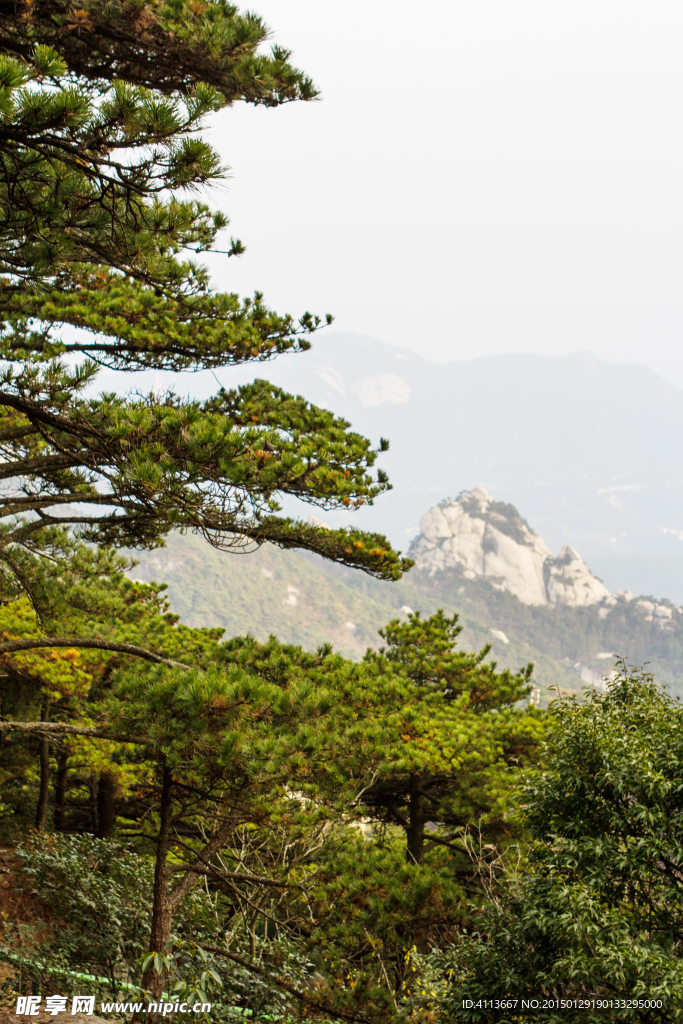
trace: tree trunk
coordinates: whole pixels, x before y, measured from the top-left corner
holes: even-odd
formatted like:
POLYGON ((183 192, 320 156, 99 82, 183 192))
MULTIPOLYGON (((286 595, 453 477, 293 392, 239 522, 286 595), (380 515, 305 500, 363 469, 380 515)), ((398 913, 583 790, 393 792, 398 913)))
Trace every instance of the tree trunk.
POLYGON ((63 830, 65 822, 65 808, 67 773, 68 757, 66 751, 60 751, 57 760, 57 769, 55 777, 54 790, 54 805, 53 822, 55 830, 63 830))
MULTIPOLYGON (((40 741, 40 783, 35 825, 37 832, 45 829, 47 814, 49 792, 50 770, 49 762, 50 758, 50 746, 48 737, 43 736, 40 741)), ((41 721, 46 722, 49 717, 49 701, 46 697, 41 710, 41 721)))
POLYGON ((423 859, 424 836, 425 824, 424 797, 422 791, 420 775, 412 772, 410 784, 409 825, 407 831, 407 838, 406 859, 408 863, 421 864, 423 859))
MULTIPOLYGON (((169 847, 172 786, 172 777, 170 769, 165 766, 163 770, 160 806, 160 823, 156 855, 150 947, 150 952, 163 954, 170 938, 172 922, 172 908, 168 890, 168 875, 167 858, 169 847)), ((153 964, 143 974, 142 987, 150 992, 154 1001, 159 1002, 163 989, 165 978, 165 970, 157 971, 153 964)), ((157 1016, 153 1013, 146 1016, 148 1021, 155 1021, 157 1016)))
MULTIPOLYGON (((410 798, 407 834, 406 860, 409 864, 422 865, 424 854, 426 815, 423 781, 419 773, 411 773, 410 786, 410 798)), ((415 907, 408 929, 406 946, 410 948, 414 946, 422 954, 429 948, 428 936, 429 924, 424 915, 422 904, 415 907)), ((415 968, 411 962, 408 966, 403 978, 409 985, 409 979, 415 979, 415 968)))
POLYGON ((116 809, 115 805, 116 785, 114 777, 110 772, 104 771, 99 777, 97 800, 97 815, 98 823, 97 838, 109 838, 113 833, 116 822, 116 809))
POLYGON ((90 776, 87 783, 90 797, 89 802, 89 817, 90 819, 89 830, 92 835, 97 834, 97 788, 92 776, 90 776))
MULTIPOLYGON (((172 775, 170 769, 163 767, 162 790, 160 804, 160 820, 156 855, 150 952, 164 954, 170 938, 174 912, 180 903, 193 887, 201 875, 189 868, 170 889, 167 860, 170 843, 170 833, 172 798, 172 775)), ((229 819, 220 826, 199 854, 199 867, 203 863, 208 864, 224 843, 234 827, 229 819)), ((159 972, 151 965, 143 974, 142 987, 151 993, 153 1001, 159 1002, 166 978, 165 968, 159 972)), ((152 1012, 145 1015, 146 1024, 156 1024, 159 1015, 152 1012)))

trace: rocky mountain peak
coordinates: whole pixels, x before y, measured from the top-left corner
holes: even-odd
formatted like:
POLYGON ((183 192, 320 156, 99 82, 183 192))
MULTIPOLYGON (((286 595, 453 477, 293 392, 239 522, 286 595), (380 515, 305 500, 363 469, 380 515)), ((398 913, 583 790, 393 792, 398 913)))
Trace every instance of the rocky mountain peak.
POLYGON ((420 533, 411 546, 410 554, 418 567, 432 574, 443 571, 457 571, 467 579, 486 578, 493 586, 514 593, 524 604, 578 606, 598 604, 610 597, 609 591, 589 570, 577 552, 566 544, 555 559, 543 540, 529 525, 512 505, 495 501, 484 486, 478 486, 454 499, 447 499, 428 511, 420 520, 420 533))
POLYGON ((487 489, 482 485, 481 485, 474 488, 463 497, 469 499, 470 502, 474 503, 478 503, 483 507, 491 503, 493 500, 487 489))

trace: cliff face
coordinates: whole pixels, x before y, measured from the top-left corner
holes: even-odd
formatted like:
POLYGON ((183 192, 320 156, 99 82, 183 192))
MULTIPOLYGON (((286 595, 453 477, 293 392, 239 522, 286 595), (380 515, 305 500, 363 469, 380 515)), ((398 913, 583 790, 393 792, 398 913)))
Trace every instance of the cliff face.
POLYGON ((597 604, 610 597, 609 591, 589 570, 576 551, 566 544, 555 559, 541 537, 533 531, 512 506, 494 501, 484 487, 477 488, 432 508, 420 520, 421 532, 411 546, 410 554, 418 566, 431 574, 455 568, 467 579, 485 578, 496 587, 513 593, 526 605, 580 606, 597 604))

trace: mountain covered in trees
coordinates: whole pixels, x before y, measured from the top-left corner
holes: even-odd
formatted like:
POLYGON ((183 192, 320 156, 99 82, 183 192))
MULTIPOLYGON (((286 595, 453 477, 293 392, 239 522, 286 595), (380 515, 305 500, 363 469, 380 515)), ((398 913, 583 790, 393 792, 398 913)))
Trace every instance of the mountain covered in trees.
POLYGON ((327 640, 349 657, 361 658, 367 648, 379 645, 378 629, 390 618, 416 609, 428 615, 440 608, 460 616, 463 643, 474 650, 492 644, 492 658, 510 669, 530 661, 535 665, 534 681, 546 702, 552 695, 551 687, 603 686, 618 655, 635 664, 648 663, 674 692, 683 692, 683 615, 678 605, 664 598, 635 597, 628 591, 612 593, 593 575, 577 553, 563 546, 556 558, 513 506, 493 501, 484 489, 477 488, 427 511, 408 553, 417 563, 399 582, 388 583, 365 578, 310 555, 284 552, 267 545, 248 558, 220 558, 197 536, 172 534, 165 547, 141 556, 132 574, 137 579, 167 583, 171 607, 192 626, 221 625, 229 636, 249 631, 262 640, 274 634, 312 650, 327 640))

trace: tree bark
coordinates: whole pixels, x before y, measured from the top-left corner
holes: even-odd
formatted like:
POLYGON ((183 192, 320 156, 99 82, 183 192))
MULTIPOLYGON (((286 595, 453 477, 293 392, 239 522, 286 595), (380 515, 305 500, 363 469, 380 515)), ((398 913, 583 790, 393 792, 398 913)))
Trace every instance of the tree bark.
POLYGON ((97 831, 97 788, 94 780, 91 776, 88 780, 88 787, 90 796, 89 805, 89 831, 92 835, 96 835, 97 831))
POLYGON ((111 772, 104 771, 100 773, 98 785, 97 804, 97 817, 98 821, 97 838, 108 838, 112 836, 116 822, 116 809, 115 805, 116 787, 115 779, 111 772))
MULTIPOLYGON (((40 783, 35 825, 37 832, 45 829, 48 805, 50 773, 49 769, 50 749, 50 744, 47 736, 42 736, 40 742, 40 783)), ((41 722, 47 722, 49 715, 49 701, 46 697, 41 710, 41 722)))
POLYGON ((60 751, 57 760, 57 769, 55 777, 54 790, 54 803, 53 822, 55 830, 63 830, 65 822, 65 807, 68 757, 66 751, 60 751))
MULTIPOLYGON (((156 854, 150 946, 150 952, 163 954, 170 938, 172 922, 172 909, 168 889, 168 879, 169 875, 167 861, 170 842, 170 824, 172 797, 172 774, 168 767, 164 765, 162 777, 162 787, 160 803, 160 823, 156 854)), ((159 1002, 163 989, 165 977, 165 970, 157 971, 152 963, 143 974, 142 987, 150 992, 154 1001, 159 1002)), ((154 1021, 157 1015, 147 1014, 148 1021, 154 1021)))
POLYGON ((421 780, 418 773, 412 773, 410 783, 409 824, 407 831, 407 838, 406 859, 408 863, 421 864, 423 859, 423 855, 425 823, 424 798, 421 785, 421 780))

